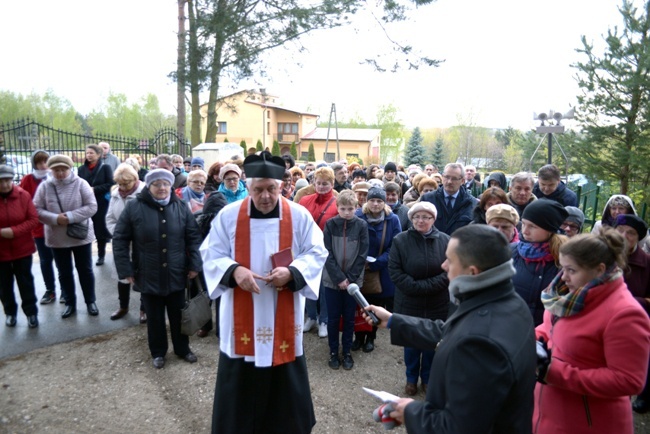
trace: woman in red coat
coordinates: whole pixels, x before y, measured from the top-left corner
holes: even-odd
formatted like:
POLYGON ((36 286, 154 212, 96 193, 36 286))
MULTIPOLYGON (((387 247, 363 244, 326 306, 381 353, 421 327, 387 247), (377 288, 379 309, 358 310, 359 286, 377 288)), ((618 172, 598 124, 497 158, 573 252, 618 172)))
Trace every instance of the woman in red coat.
POLYGON ((621 270, 625 267, 625 242, 623 237, 611 228, 603 228, 599 235, 585 234, 574 237, 560 248, 561 271, 541 296, 545 308, 544 321, 536 330, 538 341, 538 383, 535 392, 535 409, 533 417, 533 432, 542 434, 583 433, 632 434, 634 430, 630 397, 640 392, 644 387, 650 346, 650 321, 646 313, 627 289, 621 270))
POLYGON ((17 322, 16 318, 18 309, 13 288, 14 275, 17 282, 22 302, 22 308, 28 320, 28 327, 33 328, 38 326, 37 314, 38 310, 33 278, 31 273, 32 261, 32 255, 35 251, 35 247, 32 237, 32 231, 38 224, 38 216, 30 195, 21 188, 13 184, 14 172, 12 167, 5 165, 0 165, 0 297, 6 317, 6 327, 14 327, 17 322))

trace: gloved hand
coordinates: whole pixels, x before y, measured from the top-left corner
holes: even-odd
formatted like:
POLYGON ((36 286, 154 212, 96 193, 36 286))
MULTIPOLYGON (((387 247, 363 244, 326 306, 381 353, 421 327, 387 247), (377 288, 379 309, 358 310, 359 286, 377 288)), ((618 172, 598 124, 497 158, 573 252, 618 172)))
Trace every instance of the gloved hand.
POLYGON ((540 337, 536 343, 537 365, 536 373, 536 377, 537 381, 543 384, 547 384, 545 380, 551 360, 551 350, 549 350, 546 342, 543 337, 540 337))

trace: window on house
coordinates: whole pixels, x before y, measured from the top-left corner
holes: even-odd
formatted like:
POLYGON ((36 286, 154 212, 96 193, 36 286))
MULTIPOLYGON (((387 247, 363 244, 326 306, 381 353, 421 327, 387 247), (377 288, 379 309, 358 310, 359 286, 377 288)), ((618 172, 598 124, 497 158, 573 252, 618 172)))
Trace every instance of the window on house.
POLYGON ((309 156, 309 152, 301 152, 301 158, 299 159, 304 160, 306 160, 304 161, 308 160, 309 156))
POLYGON ((217 133, 220 134, 226 134, 227 132, 227 122, 217 122, 217 133))
POLYGON ((278 134, 298 134, 298 123, 278 123, 278 134))

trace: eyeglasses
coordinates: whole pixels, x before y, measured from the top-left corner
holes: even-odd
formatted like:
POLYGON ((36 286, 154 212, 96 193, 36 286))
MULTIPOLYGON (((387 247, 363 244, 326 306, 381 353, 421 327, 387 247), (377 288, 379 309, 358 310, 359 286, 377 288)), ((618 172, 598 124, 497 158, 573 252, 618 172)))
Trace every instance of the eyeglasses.
POLYGON ((564 230, 570 230, 577 231, 581 228, 578 225, 569 223, 565 223, 561 226, 566 229, 564 230))
POLYGON ((150 185, 158 189, 169 188, 172 186, 169 183, 165 182, 155 182, 150 185))
POLYGON ((463 178, 461 177, 453 177, 448 175, 444 175, 442 176, 444 180, 453 181, 455 182, 463 180, 463 178))
POLYGON ((429 216, 415 216, 411 219, 414 221, 419 220, 424 221, 428 221, 433 220, 433 217, 429 216))
POLYGON ((190 181, 190 183, 201 185, 205 185, 206 183, 202 181, 190 181))
POLYGON ((235 182, 239 181, 239 178, 237 177, 233 177, 229 178, 226 178, 225 177, 224 182, 235 182))

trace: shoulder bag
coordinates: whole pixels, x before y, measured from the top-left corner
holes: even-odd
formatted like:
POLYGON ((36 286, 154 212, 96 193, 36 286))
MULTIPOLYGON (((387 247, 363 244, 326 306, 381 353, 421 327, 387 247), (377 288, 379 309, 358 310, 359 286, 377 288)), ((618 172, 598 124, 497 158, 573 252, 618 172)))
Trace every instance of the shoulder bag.
MULTIPOLYGON (((364 294, 380 294, 382 291, 380 276, 380 271, 372 271, 366 270, 364 274, 363 287, 362 285, 361 292, 364 294)), ((383 246, 385 239, 387 224, 388 223, 384 220, 382 235, 380 243, 379 252, 377 256, 381 255, 383 251, 383 246)))
POLYGON ((193 335, 212 318, 212 314, 209 297, 203 288, 199 276, 194 279, 197 286, 198 292, 196 296, 192 298, 190 294, 192 283, 192 279, 187 279, 185 294, 185 305, 182 309, 181 328, 181 333, 188 336, 193 335))
MULTIPOLYGON (((84 240, 88 235, 89 227, 88 218, 84 222, 72 223, 68 224, 66 230, 66 234, 70 237, 76 239, 84 240)), ((56 186, 53 186, 56 198, 60 209, 62 213, 67 212, 63 210, 62 206, 57 190, 56 186)))

